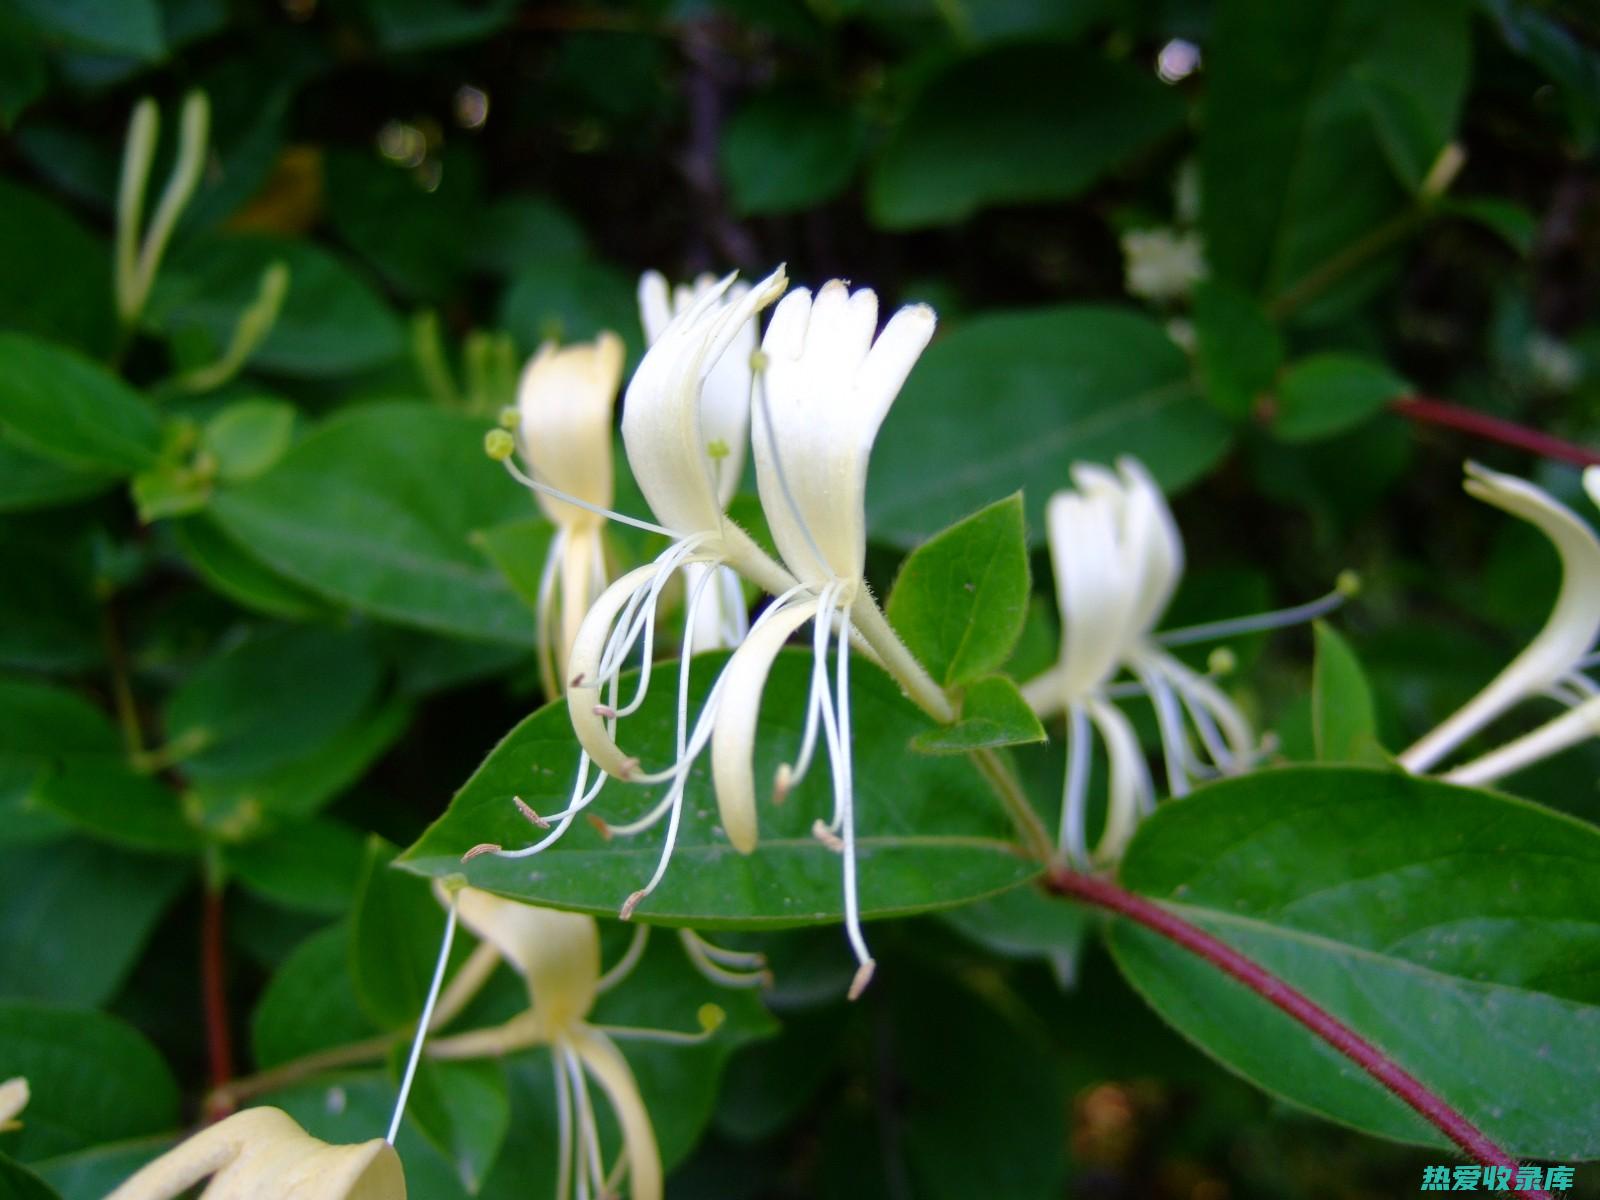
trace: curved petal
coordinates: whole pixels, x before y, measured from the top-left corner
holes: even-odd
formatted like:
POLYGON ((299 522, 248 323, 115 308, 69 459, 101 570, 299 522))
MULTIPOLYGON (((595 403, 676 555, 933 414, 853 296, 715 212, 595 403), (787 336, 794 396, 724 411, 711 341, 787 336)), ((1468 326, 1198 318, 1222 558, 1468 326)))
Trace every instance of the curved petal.
POLYGON ((616 778, 627 779, 638 765, 621 750, 606 727, 606 720, 594 710, 601 702, 601 692, 597 682, 605 647, 617 617, 636 593, 651 583, 659 569, 653 564, 647 564, 626 574, 612 584, 597 598, 584 617, 573 641, 569 662, 566 694, 571 722, 577 739, 599 769, 616 778))
POLYGON ((354 1145, 332 1145, 310 1136, 281 1109, 261 1107, 243 1110, 191 1137, 140 1170, 107 1196, 107 1200, 170 1200, 183 1194, 207 1176, 215 1176, 204 1194, 211 1200, 278 1200, 289 1195, 299 1200, 405 1200, 406 1192, 403 1170, 394 1149, 380 1138, 354 1145))
POLYGON ((668 322, 646 354, 627 389, 621 430, 632 472, 658 520, 669 527, 685 532, 720 529, 722 518, 719 473, 710 451, 716 435, 708 435, 703 409, 704 384, 725 353, 759 311, 782 293, 788 281, 782 267, 740 296, 731 295, 732 275, 708 288, 668 322))
POLYGON ((1184 550, 1180 531, 1162 492, 1142 463, 1130 456, 1123 456, 1117 461, 1124 485, 1130 530, 1136 527, 1139 556, 1139 579, 1136 608, 1130 622, 1134 633, 1145 634, 1152 630, 1170 603, 1184 566, 1184 550))
POLYGON ((851 293, 846 283, 834 279, 812 296, 802 288, 789 293, 775 310, 762 344, 767 361, 753 410, 752 445, 763 508, 783 559, 799 578, 813 583, 860 578, 864 566, 866 473, 873 441, 902 384, 935 331, 933 310, 921 305, 900 309, 876 339, 877 298, 869 288, 851 293))
POLYGON ((1105 827, 1093 855, 1096 862, 1117 862, 1134 831, 1140 811, 1148 806, 1154 793, 1142 750, 1128 718, 1118 709, 1103 701, 1091 699, 1087 708, 1106 746, 1109 763, 1109 793, 1105 827))
POLYGON ((1523 480, 1468 463, 1465 489, 1473 496, 1537 526, 1554 543, 1562 562, 1562 583, 1548 621, 1531 643, 1472 700, 1398 757, 1401 764, 1412 772, 1425 771, 1518 701, 1541 692, 1571 671, 1593 644, 1600 631, 1600 542, 1582 520, 1539 488, 1523 480))
MULTIPOLYGON (((524 368, 518 386, 519 441, 522 454, 537 479, 599 507, 610 508, 613 497, 613 411, 626 351, 618 335, 605 331, 592 342, 559 347, 547 342, 524 368)), ((542 493, 535 493, 539 504, 552 520, 563 524, 598 525, 602 517, 542 493)))
POLYGON ((727 663, 719 683, 720 693, 711 746, 713 779, 721 823, 734 848, 746 855, 757 845, 758 828, 753 760, 755 735, 762 693, 775 657, 791 635, 816 613, 819 602, 814 598, 800 601, 767 616, 755 626, 727 663))
POLYGON ((627 1062, 616 1046, 606 1035, 591 1027, 581 1026, 569 1034, 568 1043, 605 1092, 622 1131, 628 1167, 628 1194, 632 1200, 662 1200, 664 1185, 661 1159, 649 1114, 627 1062))
POLYGON ((1047 536, 1062 622, 1060 669, 1063 705, 1072 703, 1102 686, 1113 672, 1122 651, 1121 639, 1128 599, 1120 572, 1112 519, 1103 502, 1065 490, 1050 497, 1046 511, 1047 536))
POLYGON ((601 975, 601 957, 598 926, 593 916, 550 909, 507 899, 477 888, 464 887, 454 896, 460 921, 491 945, 526 979, 534 1009, 548 1029, 565 1029, 585 1018, 594 1004, 601 975))

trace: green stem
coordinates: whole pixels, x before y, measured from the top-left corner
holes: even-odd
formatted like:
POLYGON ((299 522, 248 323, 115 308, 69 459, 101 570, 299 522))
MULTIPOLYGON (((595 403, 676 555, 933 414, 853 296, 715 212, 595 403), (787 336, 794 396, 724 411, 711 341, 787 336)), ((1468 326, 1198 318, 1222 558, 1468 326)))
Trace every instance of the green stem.
POLYGON ((1420 209, 1411 209, 1382 224, 1340 250, 1282 291, 1268 304, 1268 314, 1275 320, 1281 320, 1325 291, 1348 273, 1384 251, 1411 233, 1425 221, 1427 213, 1420 209))

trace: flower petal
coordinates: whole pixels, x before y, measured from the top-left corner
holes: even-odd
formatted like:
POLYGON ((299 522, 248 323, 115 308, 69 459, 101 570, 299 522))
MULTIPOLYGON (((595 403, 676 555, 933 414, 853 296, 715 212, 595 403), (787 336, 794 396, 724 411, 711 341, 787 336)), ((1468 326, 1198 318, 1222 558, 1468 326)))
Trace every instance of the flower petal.
POLYGON ((661 1158, 648 1111, 626 1060, 610 1038, 592 1027, 581 1026, 568 1037, 568 1043, 605 1092, 623 1134, 624 1150, 628 1163, 628 1194, 632 1200, 662 1200, 664 1185, 661 1158))
MULTIPOLYGON (((549 342, 525 365, 518 386, 519 441, 522 454, 536 479, 600 507, 609 509, 613 496, 613 411, 624 360, 624 346, 619 336, 606 330, 595 341, 558 348, 549 342)), ((536 493, 539 504, 552 520, 564 524, 598 524, 600 516, 542 493, 536 493)))
POLYGON ((615 777, 625 779, 632 774, 636 765, 620 748, 606 727, 606 720, 594 710, 601 702, 601 691, 598 681, 604 650, 618 616, 636 592, 649 585, 659 569, 653 564, 647 564, 624 575, 602 592, 584 617, 573 642, 569 660, 566 699, 575 736, 599 769, 615 777))
POLYGON ((1472 700, 1398 757, 1401 764, 1411 772, 1425 771, 1520 700, 1541 692, 1571 671, 1593 644, 1600 631, 1600 542, 1586 523, 1539 488, 1523 480, 1468 463, 1465 489, 1473 496, 1534 524, 1553 542, 1562 562, 1562 582, 1548 621, 1531 643, 1472 700))
POLYGON ((601 958, 598 925, 592 916, 544 908, 503 898, 478 888, 464 887, 454 895, 460 921, 495 948, 527 981, 533 1006, 547 1029, 565 1029, 586 1018, 594 1003, 601 974, 601 958))
POLYGON ((1065 491, 1052 495, 1046 510, 1047 534, 1062 623, 1060 664, 1063 704, 1070 704, 1102 686, 1114 671, 1123 648, 1122 641, 1128 597, 1119 565, 1113 517, 1104 501, 1065 491))
POLYGON ((1114 862, 1119 859, 1136 826, 1140 812, 1149 805, 1153 796, 1153 788, 1138 740, 1128 719, 1119 709, 1101 700, 1090 700, 1088 710, 1106 746, 1109 762, 1109 793, 1105 827, 1093 855, 1096 862, 1114 862))
POLYGON ((766 616, 750 632, 726 664, 721 680, 716 720, 712 736, 712 770, 721 823, 732 845, 744 855, 753 851, 757 843, 758 829, 753 761, 755 736, 762 692, 776 656, 791 635, 816 613, 819 602, 813 598, 794 603, 766 616))

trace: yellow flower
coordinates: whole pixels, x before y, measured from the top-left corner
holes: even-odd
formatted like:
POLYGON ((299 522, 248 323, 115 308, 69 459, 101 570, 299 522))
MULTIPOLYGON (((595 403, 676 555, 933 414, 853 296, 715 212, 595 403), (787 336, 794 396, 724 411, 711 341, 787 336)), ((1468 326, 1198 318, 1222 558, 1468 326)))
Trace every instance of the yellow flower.
POLYGON ((287 1114, 276 1108, 264 1107, 243 1110, 187 1139, 139 1171, 109 1195, 106 1200, 172 1200, 209 1177, 205 1200, 406 1200, 406 1187, 401 1163, 393 1147, 380 1138, 354 1145, 332 1145, 310 1136, 287 1114))
POLYGON ((569 652, 585 613, 607 584, 602 528, 613 501, 613 413, 626 351, 620 338, 608 330, 592 342, 560 347, 548 342, 527 364, 519 381, 517 411, 517 446, 532 478, 548 486, 535 492, 540 506, 556 526, 541 578, 538 598, 537 639, 547 695, 559 695, 569 652))

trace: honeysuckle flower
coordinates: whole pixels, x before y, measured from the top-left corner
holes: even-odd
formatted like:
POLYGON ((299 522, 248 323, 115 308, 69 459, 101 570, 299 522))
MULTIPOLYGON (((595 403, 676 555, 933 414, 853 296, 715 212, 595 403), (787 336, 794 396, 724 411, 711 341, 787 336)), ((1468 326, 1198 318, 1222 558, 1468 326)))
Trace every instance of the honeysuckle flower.
MULTIPOLYGON (((1532 696, 1550 695, 1572 706, 1569 712, 1501 748, 1443 774, 1446 779, 1465 784, 1486 784, 1600 732, 1600 702, 1594 699, 1597 687, 1583 672, 1600 631, 1600 540, 1582 519, 1532 483, 1468 463, 1464 487, 1470 494, 1534 525, 1552 541, 1562 561, 1562 582, 1550 615, 1538 635, 1476 696, 1398 757, 1402 766, 1413 772, 1427 771, 1513 706, 1532 696)), ((1590 498, 1600 506, 1600 469, 1589 467, 1582 480, 1590 498)))
POLYGON ((406 1200, 406 1187, 401 1163, 393 1147, 382 1139, 349 1145, 328 1144, 310 1135, 282 1110, 267 1107, 245 1109, 192 1136, 141 1169, 108 1196, 106 1200, 173 1200, 209 1177, 203 1196, 214 1200, 406 1200))
POLYGON ((1254 763, 1260 748, 1247 717, 1215 683, 1168 652, 1167 646, 1264 628, 1321 615, 1343 600, 1339 592, 1297 609, 1159 634, 1154 630, 1172 598, 1185 563, 1181 535, 1158 486, 1139 462, 1124 456, 1114 471, 1088 463, 1071 468, 1076 488, 1052 496, 1046 510, 1048 540, 1062 623, 1061 651, 1057 665, 1025 685, 1022 692, 1040 717, 1066 713, 1068 754, 1060 832, 1060 850, 1078 863, 1115 861, 1142 815, 1154 807, 1155 789, 1130 720, 1111 702, 1126 689, 1112 681, 1125 669, 1154 705, 1169 791, 1175 796, 1186 795, 1194 779, 1240 772, 1254 763), (1109 767, 1109 796, 1104 831, 1092 852, 1087 843, 1086 818, 1092 728, 1105 746, 1109 767))
POLYGON ((538 1046, 548 1047, 554 1068, 559 1129, 557 1198, 621 1195, 617 1185, 625 1174, 632 1200, 660 1200, 663 1188, 662 1164, 650 1117, 618 1041, 629 1038, 680 1043, 700 1042, 716 1031, 724 1017, 715 1005, 701 1006, 697 1033, 599 1026, 588 1019, 599 994, 625 979, 644 950, 640 937, 616 967, 602 975, 598 925, 593 917, 531 906, 468 887, 448 899, 462 923, 495 948, 526 981, 531 1007, 502 1025, 435 1040, 429 1056, 443 1059, 499 1056, 538 1046), (615 1167, 607 1172, 589 1084, 592 1079, 605 1095, 623 1135, 622 1153, 615 1167))
POLYGON ((898 645, 865 585, 865 485, 871 447, 889 408, 934 331, 936 317, 925 305, 902 308, 876 338, 878 308, 875 293, 834 280, 813 295, 802 288, 788 294, 776 308, 764 337, 753 418, 753 441, 759 493, 775 542, 797 585, 780 593, 730 659, 713 695, 712 769, 722 826, 736 849, 749 854, 757 843, 754 741, 762 691, 776 655, 794 631, 812 623, 813 672, 802 741, 795 761, 781 769, 774 788, 781 794, 799 782, 809 768, 820 729, 827 744, 833 777, 834 808, 830 820, 816 824, 816 836, 841 853, 846 933, 859 967, 849 993, 855 998, 870 980, 874 965, 860 928, 853 804, 852 735, 849 706, 849 651, 853 620, 859 616, 885 644, 898 645), (835 678, 830 687, 827 658, 831 641, 835 648, 835 678))
POLYGON ((1168 227, 1128 231, 1121 236, 1121 243, 1125 258, 1125 286, 1131 294, 1146 299, 1165 302, 1186 297, 1206 274, 1203 243, 1198 232, 1180 232, 1168 227))
POLYGON ((541 575, 537 608, 537 643, 547 696, 557 696, 566 674, 567 656, 585 614, 608 582, 602 529, 613 500, 613 413, 626 350, 619 336, 606 330, 593 341, 560 347, 548 342, 527 362, 519 381, 517 401, 517 448, 532 477, 560 493, 536 489, 538 503, 556 528, 541 575), (582 508, 562 495, 584 502, 582 508))
POLYGON ((17 1117, 29 1102, 30 1092, 27 1079, 21 1076, 9 1078, 0 1084, 0 1133, 21 1127, 17 1117))
POLYGON ((707 382, 762 308, 782 293, 786 280, 782 267, 753 287, 734 294, 732 276, 700 291, 660 329, 627 389, 622 427, 630 467, 660 525, 650 527, 673 541, 654 561, 621 577, 595 600, 579 627, 570 655, 567 700, 574 731, 583 749, 571 798, 565 810, 547 817, 556 827, 533 845, 501 854, 516 856, 537 853, 558 839, 612 776, 636 782, 670 782, 666 797, 643 820, 610 828, 614 834, 633 835, 667 820, 667 833, 655 873, 623 906, 624 917, 661 881, 675 843, 689 767, 710 734, 708 725, 690 732, 687 688, 701 606, 719 576, 712 568, 726 564, 764 588, 782 591, 794 582, 724 512, 725 483, 720 474, 730 451, 724 438, 731 430, 726 388, 719 392, 717 411, 708 421, 705 403, 707 382), (663 770, 645 771, 615 741, 616 722, 640 708, 651 684, 657 614, 663 590, 684 568, 697 563, 707 567, 689 586, 679 666, 677 759, 663 770), (635 694, 624 704, 619 679, 638 649, 642 665, 635 694))
MULTIPOLYGON (((752 318, 740 326, 702 381, 700 399, 701 434, 720 505, 725 510, 737 490, 743 470, 748 434, 752 380, 751 356, 757 345, 756 319, 752 318)), ((735 647, 748 631, 748 614, 737 571, 692 561, 683 567, 686 590, 692 594, 706 587, 692 639, 703 650, 735 647), (716 580, 708 586, 701 583, 701 578, 711 572, 716 580)), ((641 277, 638 292, 641 321, 648 343, 655 344, 665 334, 673 318, 689 311, 721 285, 710 273, 700 275, 689 285, 671 286, 659 272, 651 271, 641 277)), ((725 293, 725 301, 737 304, 750 291, 747 285, 735 282, 725 293)))

